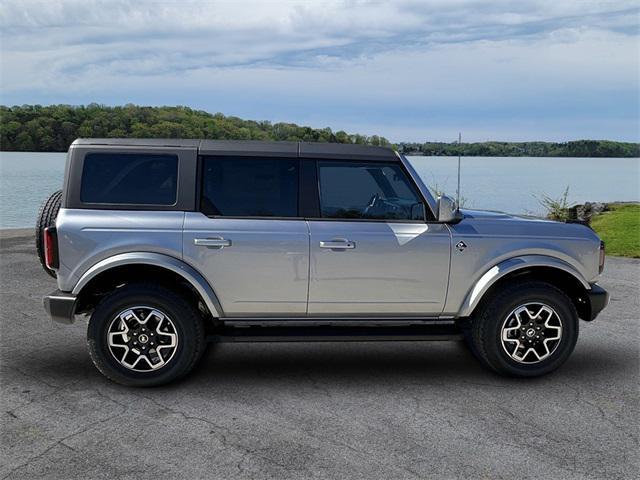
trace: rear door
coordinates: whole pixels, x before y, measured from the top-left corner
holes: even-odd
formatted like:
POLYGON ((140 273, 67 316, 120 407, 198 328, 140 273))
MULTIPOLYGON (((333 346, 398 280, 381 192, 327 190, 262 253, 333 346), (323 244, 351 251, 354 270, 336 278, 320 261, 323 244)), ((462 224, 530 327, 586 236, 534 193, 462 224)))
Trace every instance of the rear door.
POLYGON ((309 256, 309 236, 307 224, 298 214, 299 182, 299 162, 297 158, 222 156, 206 156, 201 158, 201 187, 199 212, 186 212, 184 229, 184 259, 204 274, 214 289, 226 316, 237 317, 276 316, 305 316, 307 303, 309 256))
POLYGON ((402 316, 408 315, 429 316, 440 314, 443 310, 448 280, 450 249, 450 233, 445 225, 427 221, 428 208, 400 162, 329 160, 317 160, 320 218, 309 219, 311 260, 308 314, 316 316, 331 315, 402 316))

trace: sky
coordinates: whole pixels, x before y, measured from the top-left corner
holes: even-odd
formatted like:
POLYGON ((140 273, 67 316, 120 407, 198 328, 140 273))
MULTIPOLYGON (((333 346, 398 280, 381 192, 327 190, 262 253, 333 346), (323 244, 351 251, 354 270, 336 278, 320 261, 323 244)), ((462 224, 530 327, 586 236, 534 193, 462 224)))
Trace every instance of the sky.
POLYGON ((565 141, 585 138, 640 141, 640 5, 635 1, 549 0, 523 1, 414 0, 380 1, 276 1, 4 0, 0 3, 1 52, 0 65, 0 103, 7 105, 34 104, 102 104, 179 105, 257 120, 282 121, 386 137, 393 141, 453 141, 461 131, 464 141, 517 140, 565 141))

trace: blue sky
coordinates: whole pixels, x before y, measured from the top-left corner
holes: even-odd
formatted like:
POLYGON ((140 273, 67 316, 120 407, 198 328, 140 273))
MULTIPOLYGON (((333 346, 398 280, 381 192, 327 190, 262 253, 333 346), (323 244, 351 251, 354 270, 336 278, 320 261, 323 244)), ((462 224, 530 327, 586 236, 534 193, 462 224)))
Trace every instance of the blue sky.
POLYGON ((58 0, 54 1, 4 0, 0 6, 1 46, 1 104, 9 105, 29 103, 185 105, 198 109, 259 120, 286 121, 353 132, 384 135, 393 141, 453 140, 461 130, 466 141, 501 140, 540 140, 559 141, 587 138, 639 141, 640 9, 636 1, 474 1, 452 0, 422 1, 234 1, 134 1, 58 0))

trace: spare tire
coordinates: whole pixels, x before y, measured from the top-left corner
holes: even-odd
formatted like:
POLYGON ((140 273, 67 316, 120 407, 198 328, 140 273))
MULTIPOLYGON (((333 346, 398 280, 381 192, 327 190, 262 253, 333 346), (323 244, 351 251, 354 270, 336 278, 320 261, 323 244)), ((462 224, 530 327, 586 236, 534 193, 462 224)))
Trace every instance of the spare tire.
POLYGON ((45 262, 44 241, 44 230, 48 227, 55 226, 56 219, 61 205, 62 190, 60 190, 53 193, 41 206, 37 217, 35 231, 35 239, 37 254, 41 264, 46 273, 55 278, 56 278, 56 273, 47 267, 45 262))

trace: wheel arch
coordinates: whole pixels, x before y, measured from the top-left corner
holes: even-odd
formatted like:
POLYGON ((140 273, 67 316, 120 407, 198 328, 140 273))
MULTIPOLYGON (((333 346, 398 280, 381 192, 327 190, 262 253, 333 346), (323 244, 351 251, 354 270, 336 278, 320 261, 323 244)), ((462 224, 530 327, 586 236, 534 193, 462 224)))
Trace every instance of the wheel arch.
POLYGON ((498 290, 503 286, 516 281, 539 280, 550 284, 561 290, 572 300, 580 318, 587 320, 591 318, 590 311, 591 307, 587 295, 591 287, 578 271, 564 261, 551 257, 538 255, 516 257, 503 261, 486 271, 469 291, 465 299, 459 315, 461 317, 469 317, 498 290))
POLYGON ((184 285, 204 304, 213 318, 220 318, 223 314, 220 303, 212 287, 202 275, 195 269, 179 259, 163 254, 147 252, 129 252, 104 259, 97 263, 85 272, 80 278, 73 289, 72 294, 77 296, 76 312, 78 313, 87 308, 90 303, 90 297, 100 293, 100 289, 113 288, 121 284, 139 280, 143 280, 166 284, 174 287, 184 285))

